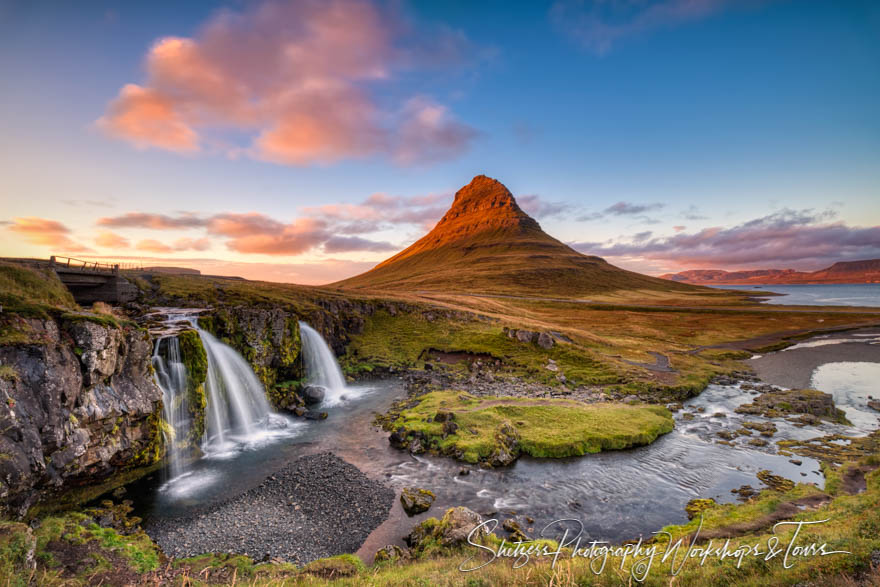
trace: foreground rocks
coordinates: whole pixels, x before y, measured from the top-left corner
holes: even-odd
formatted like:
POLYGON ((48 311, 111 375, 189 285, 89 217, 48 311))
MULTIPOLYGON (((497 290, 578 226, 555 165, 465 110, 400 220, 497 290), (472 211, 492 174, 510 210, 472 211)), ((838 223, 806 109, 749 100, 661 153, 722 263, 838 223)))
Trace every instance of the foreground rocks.
POLYGON ((403 509, 410 517, 426 511, 431 507, 435 499, 435 495, 429 490, 414 488, 404 488, 401 493, 400 499, 403 509))
POLYGON ((146 332, 105 317, 66 313, 62 318, 37 319, 14 316, 4 318, 3 329, 17 332, 22 342, 0 346, 0 362, 6 370, 0 382, 0 516, 21 516, 49 490, 98 482, 124 468, 157 462, 163 453, 159 423, 162 395, 150 372, 152 345, 146 332))
POLYGON ((338 554, 356 551, 373 529, 386 519, 394 498, 394 491, 379 482, 369 479, 355 467, 329 452, 297 459, 272 475, 258 486, 236 497, 186 518, 156 519, 147 526, 147 532, 169 556, 186 557, 209 552, 227 552, 247 555, 257 560, 267 557, 280 559, 300 565, 313 560, 338 554))
MULTIPOLYGON (((483 522, 483 517, 468 508, 459 506, 447 510, 442 519, 430 518, 415 526, 412 530, 404 539, 413 552, 420 552, 434 543, 444 547, 452 547, 465 544, 472 531, 483 522)), ((482 527, 471 536, 474 541, 484 537, 489 533, 482 527)))
POLYGON ((801 415, 838 422, 845 422, 845 414, 835 406, 832 395, 816 390, 809 389, 801 390, 784 390, 770 386, 770 389, 761 389, 762 393, 753 399, 752 403, 741 405, 735 411, 742 414, 760 415, 770 418, 794 415, 801 415))

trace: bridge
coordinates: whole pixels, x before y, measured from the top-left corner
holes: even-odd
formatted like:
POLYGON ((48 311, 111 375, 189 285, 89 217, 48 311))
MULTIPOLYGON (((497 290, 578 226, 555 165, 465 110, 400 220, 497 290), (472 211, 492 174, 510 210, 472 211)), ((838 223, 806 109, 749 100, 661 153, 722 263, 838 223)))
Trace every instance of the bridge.
POLYGON ((122 266, 118 264, 109 264, 53 255, 49 261, 49 266, 58 276, 71 293, 78 304, 87 305, 99 301, 114 304, 126 303, 135 300, 138 294, 138 289, 121 275, 122 266))

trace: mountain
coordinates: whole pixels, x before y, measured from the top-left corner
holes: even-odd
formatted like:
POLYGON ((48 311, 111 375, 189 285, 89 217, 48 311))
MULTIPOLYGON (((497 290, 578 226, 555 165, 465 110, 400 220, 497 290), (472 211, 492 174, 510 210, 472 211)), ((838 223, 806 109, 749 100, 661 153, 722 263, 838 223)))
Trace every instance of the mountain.
POLYGON ((469 184, 458 191, 451 207, 431 231, 411 246, 362 274, 330 285, 347 289, 489 293, 572 297, 621 290, 695 291, 693 286, 675 283, 620 269, 595 256, 583 255, 545 233, 537 222, 522 210, 509 190, 495 179, 478 174, 469 184))
POLYGON ((801 272, 790 269, 775 269, 747 270, 731 272, 713 269, 705 270, 690 270, 672 274, 665 274, 660 277, 677 282, 704 285, 773 284, 820 284, 849 283, 880 283, 880 259, 838 262, 827 268, 812 272, 801 272))

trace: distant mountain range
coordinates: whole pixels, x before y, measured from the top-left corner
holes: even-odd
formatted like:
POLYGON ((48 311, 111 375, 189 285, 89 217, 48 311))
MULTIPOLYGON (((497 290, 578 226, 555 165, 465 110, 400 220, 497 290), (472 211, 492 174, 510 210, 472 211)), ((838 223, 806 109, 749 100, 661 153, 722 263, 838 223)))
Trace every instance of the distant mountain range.
POLYGON ((430 232, 409 247, 365 273, 330 285, 338 288, 365 290, 457 292, 577 297, 583 295, 622 290, 697 291, 692 285, 664 280, 615 267, 599 257, 581 254, 543 231, 538 223, 520 208, 509 190, 499 181, 479 174, 456 193, 452 206, 430 232))
POLYGON ((760 284, 841 284, 880 283, 880 259, 871 259, 858 261, 838 262, 824 269, 812 272, 802 272, 789 269, 769 269, 734 271, 732 272, 714 269, 689 270, 673 274, 664 274, 660 278, 682 283, 701 285, 737 285, 760 284))

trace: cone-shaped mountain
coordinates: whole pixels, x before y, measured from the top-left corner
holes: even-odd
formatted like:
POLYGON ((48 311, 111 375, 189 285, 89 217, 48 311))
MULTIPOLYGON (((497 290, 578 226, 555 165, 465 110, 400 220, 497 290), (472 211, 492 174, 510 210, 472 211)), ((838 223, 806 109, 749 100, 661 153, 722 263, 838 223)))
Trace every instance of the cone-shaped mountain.
POLYGON ((595 256, 585 256, 545 233, 537 222, 522 210, 509 190, 499 181, 479 174, 456 193, 452 206, 430 232, 412 245, 363 274, 332 284, 341 288, 404 291, 429 291, 534 295, 559 295, 567 297, 625 289, 692 291, 701 289, 620 269, 595 256))

